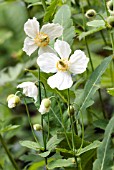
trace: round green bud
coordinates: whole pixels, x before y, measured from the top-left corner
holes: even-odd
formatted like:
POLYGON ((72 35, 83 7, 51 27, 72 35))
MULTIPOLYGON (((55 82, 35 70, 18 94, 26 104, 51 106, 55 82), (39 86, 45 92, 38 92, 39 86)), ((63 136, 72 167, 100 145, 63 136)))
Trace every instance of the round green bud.
POLYGON ((51 104, 51 100, 48 98, 44 98, 46 99, 43 99, 44 106, 45 108, 49 108, 51 104))
POLYGON ((7 97, 8 106, 9 108, 13 108, 18 104, 20 103, 20 99, 17 95, 11 94, 7 97))
POLYGON ((34 124, 33 127, 33 129, 37 131, 41 131, 42 130, 42 126, 39 124, 34 124))
POLYGON ((70 105, 70 108, 68 108, 68 114, 71 116, 73 116, 75 112, 74 106, 70 105))
POLYGON ((86 17, 88 18, 92 18, 96 16, 96 11, 93 9, 89 9, 85 14, 86 17))

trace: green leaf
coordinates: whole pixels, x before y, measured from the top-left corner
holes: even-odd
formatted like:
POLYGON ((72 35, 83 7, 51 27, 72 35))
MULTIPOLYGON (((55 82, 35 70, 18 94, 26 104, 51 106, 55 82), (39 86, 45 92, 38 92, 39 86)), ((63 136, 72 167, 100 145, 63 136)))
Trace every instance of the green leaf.
POLYGON ((59 3, 61 0, 51 0, 51 2, 50 6, 47 7, 46 12, 44 16, 44 22, 48 22, 52 20, 52 18, 55 13, 59 3))
POLYGON ((113 165, 113 156, 114 152, 112 148, 111 147, 111 135, 114 129, 114 117, 112 117, 112 118, 109 122, 106 128, 103 141, 102 142, 98 149, 97 154, 97 158, 93 165, 93 170, 111 170, 111 168, 113 165))
POLYGON ((53 169, 59 167, 67 167, 73 165, 73 164, 72 160, 73 162, 73 158, 68 158, 70 159, 61 159, 55 160, 49 163, 47 166, 48 169, 53 169))
POLYGON ((47 143, 47 149, 51 151, 51 150, 55 149, 58 144, 62 141, 64 137, 58 138, 57 139, 57 135, 55 135, 51 138, 50 139, 47 143))
POLYGON ((99 146, 101 142, 97 141, 94 141, 94 142, 87 146, 83 148, 78 152, 80 153, 75 154, 78 156, 88 151, 96 148, 99 147, 99 146))
POLYGON ((114 88, 108 88, 107 91, 111 96, 114 96, 114 88))
POLYGON ((4 43, 5 41, 13 36, 13 32, 9 30, 5 29, 1 29, 0 32, 0 44, 4 43))
POLYGON ((102 27, 95 28, 90 30, 86 32, 82 32, 79 36, 79 40, 84 39, 82 38, 86 38, 85 37, 100 31, 101 30, 105 29, 107 27, 104 26, 100 26, 102 27))
POLYGON ((73 38, 75 37, 75 29, 73 25, 73 22, 71 18, 71 11, 68 5, 63 5, 57 12, 55 15, 53 22, 56 23, 58 23, 63 26, 64 30, 63 31, 62 39, 65 41, 67 41, 71 46, 73 42, 73 38))
POLYGON ((103 130, 105 130, 106 127, 108 123, 108 120, 100 119, 99 119, 93 122, 93 124, 94 126, 103 130))
POLYGON ((94 21, 87 22, 87 26, 96 27, 102 27, 103 26, 104 27, 105 26, 105 22, 102 20, 92 20, 94 21))
POLYGON ((86 108, 90 106, 89 104, 91 100, 91 98, 92 98, 94 94, 97 90, 99 88, 98 84, 100 83, 100 79, 102 75, 105 71, 108 66, 108 65, 112 59, 112 57, 108 57, 106 58, 102 61, 102 62, 95 70, 91 75, 87 82, 86 83, 84 88, 84 92, 82 100, 82 103, 79 110, 78 114, 81 113, 85 113, 83 112, 87 109, 86 108))
POLYGON ((39 156, 43 157, 47 157, 50 153, 50 151, 48 151, 38 154, 39 156))
POLYGON ((9 131, 14 130, 20 127, 20 125, 9 125, 3 128, 1 128, 0 133, 8 132, 9 131))
POLYGON ((28 148, 31 149, 38 151, 40 150, 44 150, 44 148, 39 145, 39 143, 34 142, 26 140, 24 141, 20 141, 19 143, 23 146, 28 148))

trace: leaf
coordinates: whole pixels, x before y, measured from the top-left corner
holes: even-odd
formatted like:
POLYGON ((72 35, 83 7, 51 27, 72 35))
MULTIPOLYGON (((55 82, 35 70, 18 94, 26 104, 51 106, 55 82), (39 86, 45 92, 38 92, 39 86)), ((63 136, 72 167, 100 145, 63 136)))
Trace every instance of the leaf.
POLYGON ((55 13, 59 3, 61 0, 51 0, 51 2, 50 6, 47 7, 46 12, 44 16, 44 22, 48 22, 52 20, 52 18, 55 13))
POLYGON ((43 157, 47 157, 50 153, 50 151, 48 151, 38 154, 39 156, 43 157))
POLYGON ((14 130, 20 127, 20 125, 9 125, 3 128, 1 128, 0 133, 8 132, 9 131, 14 130))
POLYGON ((111 170, 111 168, 113 165, 113 156, 114 152, 111 147, 111 135, 114 129, 114 117, 112 117, 107 126, 105 131, 104 138, 101 144, 98 149, 97 154, 97 158, 94 163, 93 166, 93 170, 111 170))
POLYGON ((96 148, 99 147, 99 146, 101 142, 97 141, 94 141, 94 142, 87 146, 81 149, 79 153, 75 154, 78 156, 88 151, 96 148))
POLYGON ((55 15, 53 22, 56 23, 58 23, 63 26, 64 30, 63 31, 62 39, 65 41, 67 41, 71 46, 73 42, 73 38, 75 37, 75 27, 73 26, 73 22, 71 18, 71 11, 68 5, 63 5, 57 12, 55 15))
POLYGON ((57 139, 57 135, 54 135, 47 143, 47 149, 51 151, 51 150, 55 149, 58 144, 62 141, 64 137, 58 138, 57 139))
POLYGON ((103 119, 99 119, 93 122, 93 124, 94 126, 103 130, 105 130, 106 127, 108 123, 108 121, 103 119))
POLYGON ((82 32, 79 36, 79 40, 84 39, 82 38, 86 38, 85 37, 100 31, 101 30, 105 29, 107 27, 104 26, 100 26, 102 27, 95 28, 90 30, 86 32, 82 32))
POLYGON ((73 158, 68 158, 70 159, 61 159, 55 160, 49 163, 47 166, 48 169, 53 169, 59 167, 67 167, 73 165, 73 164, 72 160, 73 162, 73 158))
POLYGON ((38 143, 26 140, 24 141, 20 141, 19 143, 23 146, 28 148, 31 149, 38 151, 40 150, 44 150, 45 149, 38 144, 38 143))
POLYGON ((95 70, 91 75, 87 82, 86 83, 84 89, 84 94, 82 99, 82 103, 78 112, 78 114, 83 113, 86 109, 86 108, 90 106, 90 105, 87 104, 91 102, 90 101, 94 94, 97 90, 99 87, 98 85, 100 81, 100 79, 102 75, 105 71, 108 66, 108 65, 112 59, 112 57, 108 57, 106 58, 102 61, 102 62, 95 70))
POLYGON ((105 22, 102 20, 92 20, 94 21, 87 22, 87 26, 96 27, 102 27, 103 26, 104 27, 105 26, 105 22))
POLYGON ((108 94, 111 94, 109 95, 114 96, 114 88, 108 88, 107 90, 108 94))
POLYGON ((5 29, 1 29, 0 32, 0 44, 4 43, 7 39, 11 38, 13 35, 12 31, 5 29))

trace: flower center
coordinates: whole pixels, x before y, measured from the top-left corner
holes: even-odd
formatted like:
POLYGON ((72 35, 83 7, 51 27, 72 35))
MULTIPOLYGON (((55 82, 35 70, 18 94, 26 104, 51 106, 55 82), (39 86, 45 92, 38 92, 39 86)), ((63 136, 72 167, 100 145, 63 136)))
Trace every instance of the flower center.
POLYGON ((64 58, 61 59, 57 62, 56 67, 59 71, 67 71, 68 69, 68 59, 64 58))
POLYGON ((34 40, 36 44, 40 47, 47 46, 49 43, 49 38, 47 34, 41 32, 39 33, 38 33, 34 40))

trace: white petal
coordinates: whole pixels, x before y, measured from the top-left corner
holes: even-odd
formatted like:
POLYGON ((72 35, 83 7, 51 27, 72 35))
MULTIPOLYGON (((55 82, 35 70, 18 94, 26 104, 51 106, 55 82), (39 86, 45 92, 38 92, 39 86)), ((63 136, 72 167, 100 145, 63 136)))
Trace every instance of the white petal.
POLYGON ((51 49, 51 47, 47 45, 48 46, 40 47, 38 51, 38 55, 40 55, 44 53, 52 53, 56 54, 56 53, 53 49, 52 47, 51 49))
POLYGON ((38 91, 38 89, 36 85, 32 82, 24 82, 20 84, 16 87, 19 88, 23 88, 23 94, 26 94, 24 95, 30 97, 34 98, 35 101, 37 101, 38 91))
POLYGON ((35 38, 36 36, 39 32, 39 23, 35 17, 32 18, 34 19, 28 19, 28 20, 24 25, 24 30, 27 35, 32 38, 35 38))
POLYGON ((71 55, 69 62, 70 63, 69 66, 69 71, 75 74, 79 74, 84 72, 86 70, 89 59, 87 58, 84 52, 80 50, 76 50, 73 55, 71 55))
POLYGON ((54 88, 59 88, 57 89, 62 90, 67 89, 71 87, 73 83, 71 76, 69 72, 57 72, 56 74, 48 78, 47 83, 48 81, 49 86, 53 89, 54 88))
POLYGON ((37 60, 37 64, 38 64, 41 70, 47 73, 53 73, 57 72, 56 64, 59 59, 55 54, 51 53, 43 53, 43 54, 39 56, 37 60))
POLYGON ((48 24, 42 26, 41 30, 39 31, 45 33, 49 36, 50 40, 54 40, 56 38, 61 36, 63 32, 63 27, 57 23, 57 24, 52 23, 48 23, 48 24))
POLYGON ((25 53, 30 56, 38 47, 35 43, 34 40, 33 40, 28 37, 26 37, 24 43, 23 51, 27 52, 25 53))
POLYGON ((60 56, 62 58, 68 58, 71 52, 70 46, 67 42, 59 40, 57 40, 54 45, 54 48, 60 56))

